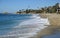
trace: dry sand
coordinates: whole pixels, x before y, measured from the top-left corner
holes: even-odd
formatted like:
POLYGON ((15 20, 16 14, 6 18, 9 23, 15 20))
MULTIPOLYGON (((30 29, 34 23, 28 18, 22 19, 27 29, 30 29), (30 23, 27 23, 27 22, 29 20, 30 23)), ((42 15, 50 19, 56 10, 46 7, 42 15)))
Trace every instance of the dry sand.
POLYGON ((41 14, 39 15, 43 18, 48 18, 49 22, 50 22, 50 26, 49 26, 41 31, 40 33, 39 31, 36 38, 42 38, 42 36, 50 35, 51 34, 55 34, 56 32, 60 32, 60 14, 41 14))

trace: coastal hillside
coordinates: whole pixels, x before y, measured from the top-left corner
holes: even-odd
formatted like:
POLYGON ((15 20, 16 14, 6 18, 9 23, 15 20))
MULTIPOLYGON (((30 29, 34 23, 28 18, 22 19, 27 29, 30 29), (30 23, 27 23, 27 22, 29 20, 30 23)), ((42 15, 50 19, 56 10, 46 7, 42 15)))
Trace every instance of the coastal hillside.
POLYGON ((29 8, 24 10, 24 9, 17 11, 16 14, 31 14, 29 13, 34 14, 45 13, 56 13, 60 14, 60 10, 59 12, 60 8, 60 4, 58 3, 55 4, 51 6, 48 6, 40 8, 34 9, 29 9, 29 8))

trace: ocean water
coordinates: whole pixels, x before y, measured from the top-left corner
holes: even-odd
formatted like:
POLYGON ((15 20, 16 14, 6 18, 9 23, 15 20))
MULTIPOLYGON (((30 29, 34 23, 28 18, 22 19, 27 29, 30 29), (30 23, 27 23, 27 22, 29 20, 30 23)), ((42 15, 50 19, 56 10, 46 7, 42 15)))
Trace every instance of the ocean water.
POLYGON ((43 25, 49 24, 47 17, 46 19, 42 19, 38 14, 0 14, 0 38, 27 38, 35 36, 39 30, 40 32, 40 30, 45 28, 48 27, 43 25))

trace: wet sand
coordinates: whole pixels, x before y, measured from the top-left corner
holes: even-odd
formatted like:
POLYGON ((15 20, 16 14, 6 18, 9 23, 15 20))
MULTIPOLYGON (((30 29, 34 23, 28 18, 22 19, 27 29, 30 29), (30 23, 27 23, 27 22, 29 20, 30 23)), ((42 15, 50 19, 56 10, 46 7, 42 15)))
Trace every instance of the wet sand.
POLYGON ((33 37, 36 38, 44 38, 42 37, 46 36, 58 33, 59 31, 60 33, 60 14, 56 14, 52 13, 54 14, 41 14, 39 15, 43 18, 48 18, 49 22, 50 22, 50 26, 49 26, 46 28, 42 30, 40 31, 42 32, 38 32, 37 36, 33 37))

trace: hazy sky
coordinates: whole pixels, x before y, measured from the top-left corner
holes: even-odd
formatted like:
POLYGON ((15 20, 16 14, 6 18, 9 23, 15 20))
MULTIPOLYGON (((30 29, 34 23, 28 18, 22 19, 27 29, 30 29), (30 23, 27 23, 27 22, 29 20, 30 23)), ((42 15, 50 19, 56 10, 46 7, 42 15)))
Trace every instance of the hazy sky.
POLYGON ((38 6, 39 8, 47 6, 47 7, 50 6, 51 6, 57 3, 60 3, 60 0, 0 0, 0 13, 8 11, 7 12, 13 13, 21 9, 25 9, 29 8, 33 9, 37 9, 38 6))

